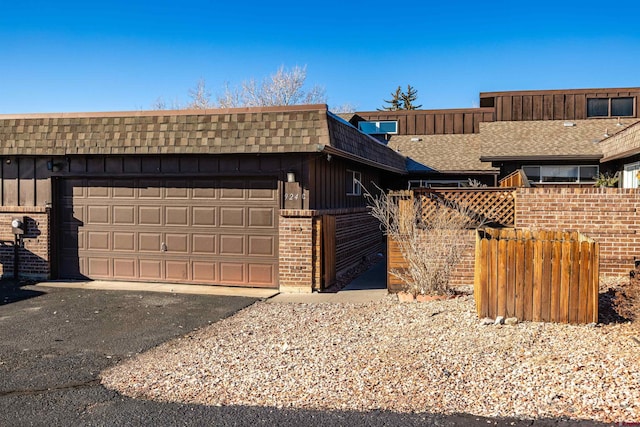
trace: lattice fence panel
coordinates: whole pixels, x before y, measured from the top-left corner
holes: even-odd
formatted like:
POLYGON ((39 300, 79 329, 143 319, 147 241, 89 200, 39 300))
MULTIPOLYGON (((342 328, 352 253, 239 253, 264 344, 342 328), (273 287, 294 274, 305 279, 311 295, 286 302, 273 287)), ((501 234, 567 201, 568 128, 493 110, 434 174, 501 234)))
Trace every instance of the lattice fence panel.
POLYGON ((428 220, 429 216, 433 215, 437 209, 449 206, 467 209, 470 213, 479 218, 485 223, 499 224, 505 226, 513 226, 515 222, 515 191, 512 189, 493 189, 480 188, 476 189, 423 189, 415 190, 415 196, 421 198, 422 206, 422 216, 424 220, 428 220))

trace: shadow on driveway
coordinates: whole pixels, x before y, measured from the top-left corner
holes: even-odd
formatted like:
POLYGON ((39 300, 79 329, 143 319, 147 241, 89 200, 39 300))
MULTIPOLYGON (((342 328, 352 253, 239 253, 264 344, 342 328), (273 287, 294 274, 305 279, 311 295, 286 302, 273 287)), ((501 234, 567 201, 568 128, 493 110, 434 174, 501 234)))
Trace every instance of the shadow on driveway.
POLYGON ((99 374, 102 370, 168 340, 178 337, 222 319, 255 302, 253 298, 122 291, 106 291, 25 286, 17 287, 1 286, 0 301, 11 301, 0 306, 0 426, 88 426, 150 425, 157 426, 189 425, 242 426, 246 425, 291 426, 352 426, 483 425, 527 426, 532 425, 600 425, 595 423, 579 423, 560 420, 528 421, 487 419, 468 415, 399 414, 384 412, 328 412, 249 407, 215 407, 146 401, 127 398, 100 385, 99 374))

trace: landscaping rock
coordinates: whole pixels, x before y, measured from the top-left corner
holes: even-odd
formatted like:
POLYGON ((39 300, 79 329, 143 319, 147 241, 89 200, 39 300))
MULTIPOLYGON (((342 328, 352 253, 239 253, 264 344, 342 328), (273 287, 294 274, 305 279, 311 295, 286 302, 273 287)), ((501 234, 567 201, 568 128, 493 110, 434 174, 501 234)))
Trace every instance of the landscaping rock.
POLYGON ((496 325, 501 325, 505 323, 505 318, 502 316, 497 316, 494 323, 496 325))
POLYGON ((487 317, 480 320, 481 325, 487 326, 488 325, 492 325, 494 324, 494 320, 490 318, 487 317))
POLYGON ((513 326, 517 325, 519 322, 518 318, 516 317, 509 317, 511 318, 506 318, 504 322, 506 325, 513 326))

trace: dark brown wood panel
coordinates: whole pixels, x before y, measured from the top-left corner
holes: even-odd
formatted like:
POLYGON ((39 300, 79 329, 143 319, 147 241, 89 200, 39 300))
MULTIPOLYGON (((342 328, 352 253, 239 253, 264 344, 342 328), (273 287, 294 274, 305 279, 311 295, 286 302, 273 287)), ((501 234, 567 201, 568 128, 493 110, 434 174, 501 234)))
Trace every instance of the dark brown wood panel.
POLYGON ((553 96, 554 107, 553 108, 553 119, 556 120, 560 120, 564 119, 564 95, 560 94, 557 94, 553 96))
POLYGON ((522 120, 533 120, 533 99, 531 95, 524 95, 522 98, 522 120))
POLYGON ((514 98, 513 96, 512 107, 512 120, 522 121, 522 115, 523 117, 522 108, 523 100, 521 96, 515 96, 514 98))
POLYGON ((127 179, 93 178, 64 179, 60 183, 59 232, 59 273, 62 278, 78 278, 230 285, 278 288, 278 223, 279 199, 276 179, 252 177, 207 179, 163 178, 148 177, 127 179))

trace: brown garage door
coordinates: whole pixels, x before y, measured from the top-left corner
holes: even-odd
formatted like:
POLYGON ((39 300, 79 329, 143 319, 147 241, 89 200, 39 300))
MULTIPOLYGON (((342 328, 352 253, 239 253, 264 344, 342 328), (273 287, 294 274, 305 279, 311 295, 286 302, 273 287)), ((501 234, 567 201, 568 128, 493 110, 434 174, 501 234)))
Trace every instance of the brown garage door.
POLYGON ((277 287, 278 207, 276 179, 251 178, 235 179, 95 179, 67 179, 60 182, 61 205, 59 227, 59 275, 63 278, 78 278, 149 281, 267 287, 277 287))

